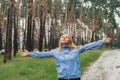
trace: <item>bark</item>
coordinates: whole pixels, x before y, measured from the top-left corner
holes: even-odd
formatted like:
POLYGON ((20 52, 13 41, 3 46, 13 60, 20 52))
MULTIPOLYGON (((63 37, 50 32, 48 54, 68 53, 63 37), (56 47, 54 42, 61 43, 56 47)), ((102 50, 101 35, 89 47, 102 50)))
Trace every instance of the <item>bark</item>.
POLYGON ((33 0, 28 0, 28 21, 27 34, 27 43, 26 47, 28 51, 32 51, 32 45, 33 47, 32 42, 32 26, 33 28, 32 21, 32 15, 33 17, 32 13, 32 9, 33 5, 32 7, 33 3, 33 0))
POLYGON ((14 7, 14 57, 16 57, 16 53, 18 52, 18 36, 17 29, 16 20, 17 22, 16 13, 16 7, 14 7))
MULTIPOLYGON (((46 49, 48 45, 47 43, 46 36, 46 27, 44 27, 44 48, 46 49)), ((46 19, 48 8, 47 3, 48 5, 48 1, 46 1, 45 4, 45 16, 44 25, 46 21, 46 19)))
POLYGON ((21 13, 20 9, 21 11, 20 6, 20 1, 22 0, 17 0, 18 5, 17 8, 17 16, 16 14, 17 18, 17 40, 18 48, 20 48, 20 11, 21 13))
POLYGON ((4 62, 5 63, 8 61, 6 60, 11 60, 12 44, 12 20, 13 10, 13 6, 14 0, 10 0, 9 3, 8 15, 7 22, 7 26, 6 39, 5 49, 4 62))
POLYGON ((2 46, 2 33, 1 22, 0 23, 0 49, 1 51, 3 47, 2 46))
POLYGON ((118 39, 116 43, 117 43, 117 47, 120 48, 120 29, 118 29, 117 34, 118 38, 117 36, 118 39))
POLYGON ((3 24, 2 26, 3 21, 2 8, 2 6, 0 6, 0 49, 1 51, 3 47, 2 43, 3 45, 2 36, 2 28, 3 24))
POLYGON ((34 37, 35 25, 36 27, 35 22, 35 9, 36 3, 35 5, 36 0, 34 0, 32 10, 33 13, 31 14, 33 15, 32 18, 32 31, 31 35, 32 33, 31 38, 31 49, 33 52, 34 48, 34 40, 35 42, 34 37))
POLYGON ((55 9, 56 0, 54 0, 54 3, 53 3, 50 16, 51 18, 50 31, 49 30, 50 33, 49 38, 48 42, 49 40, 48 45, 49 45, 49 49, 50 51, 53 47, 54 43, 54 37, 53 36, 54 30, 53 26, 54 27, 53 21, 54 17, 54 13, 55 9))
POLYGON ((43 39, 44 35, 45 23, 45 18, 44 5, 44 0, 42 0, 40 7, 40 11, 39 9, 40 12, 39 13, 40 17, 39 15, 40 19, 40 32, 39 36, 40 34, 39 39, 39 49, 38 47, 39 51, 42 51, 43 45, 43 39))

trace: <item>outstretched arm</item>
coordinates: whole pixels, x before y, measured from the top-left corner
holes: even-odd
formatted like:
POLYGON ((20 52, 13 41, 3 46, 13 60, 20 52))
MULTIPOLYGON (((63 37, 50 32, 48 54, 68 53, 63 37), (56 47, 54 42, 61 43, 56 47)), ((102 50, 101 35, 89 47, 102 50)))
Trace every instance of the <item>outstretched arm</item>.
POLYGON ((41 52, 28 52, 27 50, 24 52, 20 52, 20 55, 24 57, 26 56, 30 56, 34 58, 47 58, 55 56, 53 55, 53 51, 41 52))
POLYGON ((106 43, 110 43, 111 42, 111 38, 105 38, 102 40, 98 40, 100 41, 90 43, 83 46, 79 49, 80 53, 85 51, 88 50, 95 50, 99 48, 104 44, 106 43))

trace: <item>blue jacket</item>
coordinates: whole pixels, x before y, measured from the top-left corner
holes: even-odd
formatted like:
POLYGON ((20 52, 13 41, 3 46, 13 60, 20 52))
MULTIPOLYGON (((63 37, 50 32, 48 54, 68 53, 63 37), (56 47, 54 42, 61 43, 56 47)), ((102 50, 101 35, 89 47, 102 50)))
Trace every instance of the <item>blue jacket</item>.
POLYGON ((58 53, 58 49, 55 49, 50 51, 44 52, 31 52, 27 53, 29 54, 29 56, 36 58, 48 58, 53 57, 55 62, 56 67, 58 75, 58 78, 70 79, 71 78, 76 78, 80 77, 80 55, 79 57, 80 53, 81 53, 87 50, 95 50, 102 46, 103 42, 103 40, 98 40, 100 41, 90 43, 83 46, 79 48, 76 48, 69 50, 69 47, 65 46, 62 47, 62 49, 61 53, 58 53))

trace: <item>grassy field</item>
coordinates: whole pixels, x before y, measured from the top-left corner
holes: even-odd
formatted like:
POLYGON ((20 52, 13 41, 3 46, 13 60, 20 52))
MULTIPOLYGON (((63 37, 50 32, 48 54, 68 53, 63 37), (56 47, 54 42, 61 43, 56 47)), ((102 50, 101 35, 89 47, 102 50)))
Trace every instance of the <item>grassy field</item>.
MULTIPOLYGON (((0 80, 57 80, 57 73, 55 67, 54 60, 52 58, 36 59, 28 57, 22 57, 18 54, 16 58, 12 58, 12 59, 10 62, 9 60, 7 64, 4 64, 3 61, 3 55, 0 55, 0 80)), ((81 65, 81 72, 83 72, 90 63, 95 61, 100 55, 101 52, 105 50, 103 49, 99 49, 101 50, 89 51, 88 51, 83 54, 82 53, 80 57, 81 65)))

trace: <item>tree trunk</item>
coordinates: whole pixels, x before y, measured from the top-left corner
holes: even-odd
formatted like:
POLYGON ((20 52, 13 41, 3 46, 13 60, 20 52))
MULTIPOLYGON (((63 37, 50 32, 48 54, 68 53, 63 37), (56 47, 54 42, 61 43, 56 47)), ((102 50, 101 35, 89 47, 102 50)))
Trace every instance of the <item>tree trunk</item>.
POLYGON ((17 28, 16 22, 17 24, 16 20, 17 21, 16 11, 16 7, 14 5, 14 57, 16 57, 16 53, 18 52, 18 34, 17 31, 18 33, 17 28))
POLYGON ((55 9, 56 0, 54 0, 54 2, 52 6, 50 17, 51 18, 50 31, 49 30, 50 34, 49 36, 48 40, 49 38, 48 43, 49 47, 48 47, 50 51, 53 47, 54 39, 53 35, 54 31, 53 33, 54 29, 53 27, 54 27, 53 21, 54 17, 54 13, 55 9))
POLYGON ((35 25, 35 20, 33 20, 32 30, 31 41, 31 51, 35 50, 34 49, 34 37, 35 25))
MULTIPOLYGON (((3 47, 2 44, 3 44, 2 37, 2 28, 3 24, 2 26, 3 21, 2 8, 1 4, 0 7, 0 49, 1 51, 3 47)), ((2 3, 1 0, 0 3, 2 3)))
POLYGON ((33 28, 32 21, 32 15, 33 17, 32 13, 32 9, 33 5, 32 7, 33 3, 33 0, 28 0, 28 21, 27 34, 27 45, 26 46, 28 51, 32 51, 32 45, 33 47, 32 42, 32 26, 33 28))
POLYGON ((6 60, 11 60, 12 44, 12 18, 13 10, 13 6, 14 0, 9 0, 9 6, 8 13, 7 26, 6 39, 5 49, 4 62, 5 63, 8 61, 6 60))
POLYGON ((44 9, 44 0, 41 1, 41 2, 39 16, 40 14, 39 18, 40 16, 40 32, 39 36, 40 34, 39 39, 39 51, 42 51, 43 45, 43 40, 44 34, 45 22, 45 16, 44 12, 45 14, 44 9))
POLYGON ((17 0, 17 5, 18 3, 17 8, 17 45, 18 43, 17 47, 20 48, 20 1, 22 0, 17 0))
POLYGON ((1 27, 1 21, 0 23, 0 50, 2 50, 2 27, 1 29, 2 25, 1 27))
MULTIPOLYGON (((46 36, 46 27, 44 27, 44 48, 46 49, 48 45, 47 43, 46 36)), ((46 1, 45 4, 45 11, 44 9, 45 13, 45 18, 44 23, 45 25, 46 19, 48 8, 47 3, 48 5, 48 1, 46 1)))
POLYGON ((118 35, 117 39, 118 37, 117 43, 117 47, 120 48, 120 29, 117 30, 117 37, 118 35))
POLYGON ((34 40, 35 42, 34 37, 35 25, 36 27, 35 22, 35 13, 36 7, 35 9, 36 3, 35 5, 36 0, 34 0, 32 10, 33 13, 31 14, 33 15, 32 18, 32 31, 31 35, 32 33, 31 38, 31 49, 33 52, 34 48, 34 40))
POLYGON ((94 33, 96 32, 92 31, 91 43, 92 42, 94 42, 94 33))

